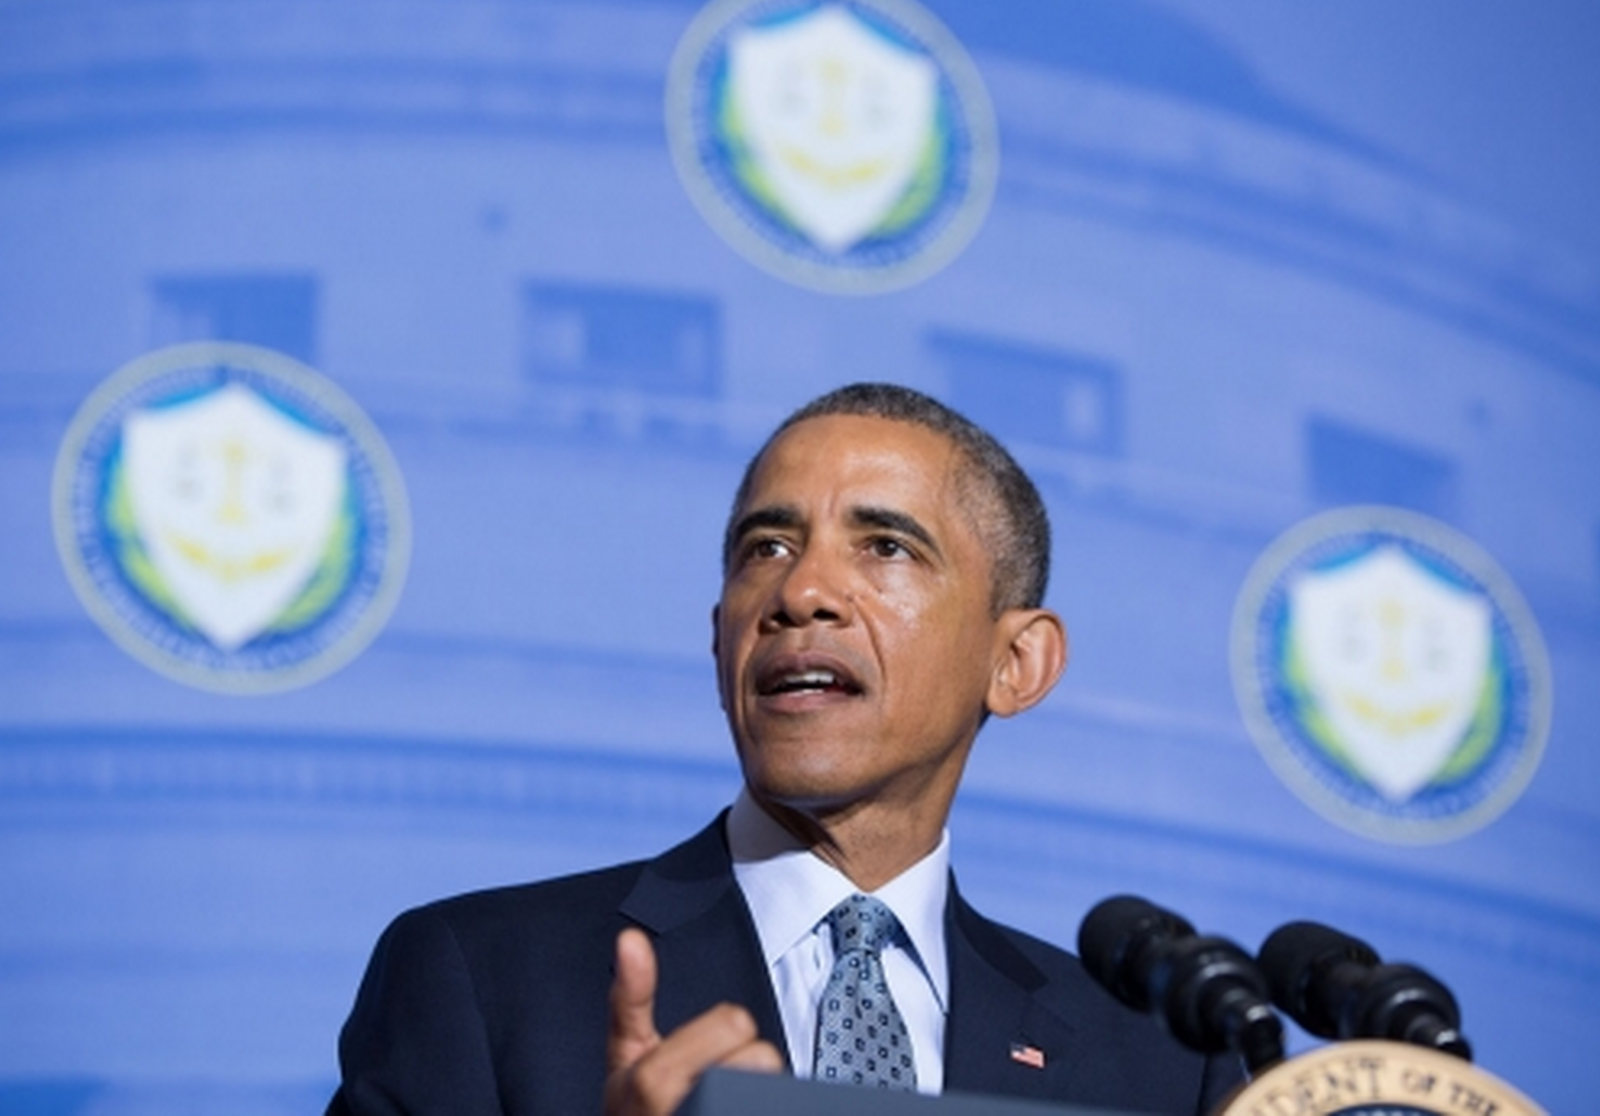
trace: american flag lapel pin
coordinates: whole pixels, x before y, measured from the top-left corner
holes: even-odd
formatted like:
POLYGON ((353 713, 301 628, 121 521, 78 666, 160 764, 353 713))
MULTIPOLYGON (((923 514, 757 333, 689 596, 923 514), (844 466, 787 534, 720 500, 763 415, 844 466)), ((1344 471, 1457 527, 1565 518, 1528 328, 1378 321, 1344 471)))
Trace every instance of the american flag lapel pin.
POLYGON ((1045 1054, 1040 1048, 1028 1044, 1013 1042, 1010 1046, 1010 1057, 1013 1061, 1033 1068, 1042 1070, 1045 1066, 1045 1054))

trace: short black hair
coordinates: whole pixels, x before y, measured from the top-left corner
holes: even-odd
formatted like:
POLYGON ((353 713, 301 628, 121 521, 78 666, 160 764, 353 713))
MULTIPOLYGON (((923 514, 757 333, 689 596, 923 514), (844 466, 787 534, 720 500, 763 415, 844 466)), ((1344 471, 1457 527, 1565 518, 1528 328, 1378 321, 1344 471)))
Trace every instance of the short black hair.
POLYGON ((808 419, 838 415, 873 417, 919 425, 947 438, 965 461, 967 477, 978 488, 980 510, 976 517, 979 534, 994 560, 991 606, 996 615, 1010 608, 1039 608, 1046 593, 1050 565, 1051 531, 1045 507, 1035 484, 996 438, 957 411, 921 392, 897 384, 854 383, 828 392, 795 410, 776 428, 746 465, 724 533, 724 571, 728 569, 737 540, 732 537, 760 460, 776 439, 790 428, 808 419))

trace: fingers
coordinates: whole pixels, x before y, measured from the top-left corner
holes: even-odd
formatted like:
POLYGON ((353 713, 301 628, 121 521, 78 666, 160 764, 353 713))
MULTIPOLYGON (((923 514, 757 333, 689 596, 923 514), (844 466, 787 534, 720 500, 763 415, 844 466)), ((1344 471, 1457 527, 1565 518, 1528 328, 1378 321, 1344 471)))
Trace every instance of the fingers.
POLYGON ((608 1076, 605 1092, 605 1110, 608 1116, 666 1116, 677 1108, 703 1072, 714 1065, 773 1072, 783 1070, 783 1058, 772 1044, 760 1040, 754 1019, 746 1009, 730 1004, 719 1004, 663 1038, 655 1029, 654 1004, 657 982, 657 962, 649 939, 638 929, 623 930, 616 943, 616 972, 611 991, 611 1023, 608 1044, 608 1076))
POLYGON ((614 1071, 633 1064, 661 1042, 654 1021, 654 1002, 657 983, 657 964, 653 948, 647 936, 639 929, 627 928, 619 934, 616 944, 616 970, 610 996, 611 1018, 608 1042, 608 1069, 614 1071))
POLYGON ((630 1066, 616 1068, 607 1082, 606 1109, 608 1116, 664 1116, 675 1111, 707 1068, 723 1065, 752 1070, 781 1071, 784 1062, 775 1047, 759 1039, 756 1025, 748 1010, 725 1002, 712 1008, 671 1033, 630 1066))
POLYGON ((764 1040, 758 1039, 739 1048, 717 1062, 717 1066, 754 1072, 781 1073, 785 1071, 786 1065, 783 1056, 773 1044, 764 1040))

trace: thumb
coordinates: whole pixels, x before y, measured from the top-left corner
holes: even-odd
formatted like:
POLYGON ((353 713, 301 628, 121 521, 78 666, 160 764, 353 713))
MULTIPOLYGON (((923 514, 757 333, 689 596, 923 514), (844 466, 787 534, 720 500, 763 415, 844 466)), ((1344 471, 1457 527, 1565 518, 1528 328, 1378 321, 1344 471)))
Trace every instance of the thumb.
POLYGON ((631 1065, 659 1044, 661 1039, 654 1022, 654 1001, 657 984, 657 962, 650 939, 636 927, 622 930, 617 939, 615 975, 610 994, 610 1029, 608 1041, 608 1069, 613 1072, 631 1065))

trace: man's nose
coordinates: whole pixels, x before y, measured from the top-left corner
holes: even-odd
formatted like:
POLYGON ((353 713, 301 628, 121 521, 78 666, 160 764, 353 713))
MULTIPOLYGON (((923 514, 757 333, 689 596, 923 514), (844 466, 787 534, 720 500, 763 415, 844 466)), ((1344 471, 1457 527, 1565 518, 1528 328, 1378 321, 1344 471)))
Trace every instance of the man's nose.
POLYGON ((849 585, 850 571, 848 561, 820 547, 808 547, 793 562, 777 585, 769 619, 775 626, 788 627, 816 623, 848 623, 853 610, 853 597, 849 585))

